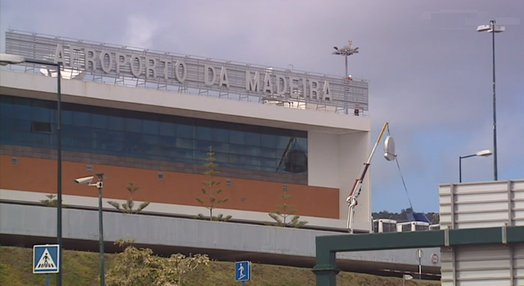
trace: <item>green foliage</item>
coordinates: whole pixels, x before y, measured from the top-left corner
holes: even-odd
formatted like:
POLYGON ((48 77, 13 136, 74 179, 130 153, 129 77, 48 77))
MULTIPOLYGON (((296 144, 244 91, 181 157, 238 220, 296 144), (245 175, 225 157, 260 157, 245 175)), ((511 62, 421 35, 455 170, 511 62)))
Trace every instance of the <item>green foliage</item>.
MULTIPOLYGON (((213 209, 219 205, 228 201, 228 198, 219 198, 219 196, 222 192, 222 189, 218 188, 221 182, 216 179, 216 176, 220 173, 218 170, 218 164, 214 163, 216 162, 215 154, 212 150, 212 146, 209 147, 208 157, 205 160, 209 163, 204 164, 207 170, 203 173, 209 178, 201 183, 205 186, 201 190, 204 198, 195 198, 198 202, 209 210, 209 214, 208 219, 211 221, 217 220, 221 220, 213 216, 213 209)), ((204 217, 201 213, 196 218, 202 218, 204 217)), ((227 220, 222 220, 224 221, 230 220, 231 216, 226 216, 227 220)), ((220 213, 219 217, 224 217, 220 213)))
POLYGON ((287 201, 291 196, 286 192, 288 191, 283 191, 281 197, 284 203, 276 206, 276 212, 267 214, 276 222, 269 224, 271 225, 281 227, 288 227, 299 228, 307 224, 307 221, 300 221, 300 216, 296 215, 292 215, 297 211, 293 206, 288 204, 287 201))
MULTIPOLYGON (((52 194, 46 195, 47 199, 43 200, 40 200, 40 201, 44 206, 51 207, 58 207, 58 203, 57 196, 52 194)), ((67 207, 66 205, 62 204, 63 209, 64 208, 67 207)))
POLYGON ((115 255, 114 266, 106 272, 106 282, 107 286, 127 286, 156 285, 160 286, 167 285, 171 285, 175 286, 182 285, 183 279, 188 274, 194 271, 201 265, 209 265, 209 259, 207 255, 201 255, 187 256, 180 254, 174 254, 167 258, 162 258, 153 254, 153 250, 146 248, 137 248, 131 244, 134 241, 128 241, 120 240, 114 243, 122 247, 126 246, 124 251, 115 255))
POLYGON ((113 201, 108 201, 108 205, 109 204, 121 212, 127 214, 136 214, 140 212, 147 207, 150 203, 151 202, 145 202, 141 203, 135 210, 134 207, 133 194, 140 188, 133 183, 134 182, 129 182, 127 187, 126 188, 130 194, 130 197, 126 202, 121 204, 117 202, 113 201))

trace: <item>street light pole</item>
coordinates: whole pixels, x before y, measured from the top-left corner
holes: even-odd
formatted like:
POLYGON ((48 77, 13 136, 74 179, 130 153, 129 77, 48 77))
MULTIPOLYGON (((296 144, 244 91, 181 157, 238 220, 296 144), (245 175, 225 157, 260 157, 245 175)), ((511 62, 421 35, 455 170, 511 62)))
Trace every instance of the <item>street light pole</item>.
POLYGON ((58 250, 58 260, 57 286, 62 286, 62 210, 62 156, 61 123, 61 64, 49 61, 33 59, 27 59, 21 56, 6 54, 0 54, 0 65, 18 64, 25 63, 35 64, 49 66, 55 66, 57 70, 57 141, 56 150, 57 148, 57 244, 59 245, 58 250))
POLYGON ((498 180, 497 145, 496 117, 496 94, 495 61, 495 33, 505 32, 505 26, 497 26, 495 20, 490 20, 489 25, 484 25, 478 26, 477 31, 479 32, 483 32, 485 31, 492 34, 492 83, 493 111, 493 144, 494 166, 494 180, 496 181, 498 180))
POLYGON ((98 183, 96 184, 99 191, 98 204, 99 202, 99 241, 100 263, 100 284, 101 286, 105 286, 105 276, 104 274, 105 270, 104 249, 103 226, 103 213, 102 208, 103 186, 103 173, 97 173, 98 179, 98 183))
POLYGON ((463 156, 459 156, 459 183, 463 182, 462 181, 462 167, 461 163, 462 159, 468 158, 476 156, 486 157, 492 155, 492 152, 489 150, 483 150, 474 154, 463 156))
POLYGON ((97 187, 99 192, 98 199, 98 206, 99 228, 99 242, 100 264, 100 272, 99 270, 100 278, 100 285, 105 286, 105 277, 104 272, 105 272, 104 249, 103 222, 103 210, 102 206, 103 188, 103 179, 104 173, 97 173, 98 181, 95 183, 91 183, 94 177, 92 176, 75 179, 75 182, 79 184, 86 184, 90 187, 97 187))

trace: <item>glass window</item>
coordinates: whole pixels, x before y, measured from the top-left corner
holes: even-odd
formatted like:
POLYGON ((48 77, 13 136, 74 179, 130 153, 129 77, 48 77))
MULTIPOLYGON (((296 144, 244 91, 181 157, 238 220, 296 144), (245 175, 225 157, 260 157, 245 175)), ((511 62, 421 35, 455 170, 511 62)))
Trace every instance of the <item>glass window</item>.
POLYGON ((275 148, 276 146, 276 137, 275 135, 263 134, 262 133, 260 140, 261 140, 260 142, 261 146, 266 147, 270 147, 275 148))
POLYGON ((260 146, 260 134, 249 132, 247 132, 246 135, 246 145, 256 146, 260 146))
POLYGON ((125 120, 126 128, 125 130, 127 131, 139 133, 142 133, 142 121, 138 119, 132 118, 126 118, 125 120))
POLYGON ((30 120, 31 118, 31 107, 27 105, 18 105, 16 104, 12 106, 12 111, 14 115, 14 118, 21 119, 30 120))
POLYGON ((68 110, 62 110, 61 115, 61 121, 62 125, 73 125, 73 112, 68 110))
POLYGON ((215 146, 213 146, 214 142, 210 141, 195 140, 195 150, 202 152, 203 154, 209 152, 210 145, 212 147, 213 151, 217 151, 215 146))
POLYGON ((241 155, 231 154, 229 154, 229 163, 230 163, 234 165, 240 166, 245 164, 245 156, 241 155))
POLYGON ((159 132, 160 127, 159 122, 155 121, 145 120, 143 120, 143 127, 144 133, 157 135, 159 132))
POLYGON ((277 150, 273 148, 260 148, 260 156, 268 158, 277 158, 277 150))
POLYGON ((233 130, 229 130, 229 142, 237 144, 245 144, 245 132, 233 130))
POLYGON ((286 136, 277 136, 276 141, 277 141, 276 146, 276 147, 281 149, 285 149, 289 143, 289 142, 292 137, 286 136))
POLYGON ((229 152, 233 154, 246 154, 246 147, 245 145, 229 144, 229 152))
MULTIPOLYGON (((227 164, 229 161, 229 155, 227 153, 215 152, 215 157, 216 161, 215 163, 220 166, 221 165, 227 164)), ((206 159, 208 157, 207 153, 206 155, 206 159)))
POLYGON ((212 129, 209 127, 196 126, 195 129, 195 137, 196 139, 212 141, 212 129))
POLYGON ((10 122, 10 126, 8 126, 8 129, 12 130, 28 132, 31 130, 31 121, 27 120, 13 119, 8 121, 10 122))
POLYGON ((223 152, 228 153, 229 151, 229 145, 228 143, 218 142, 214 141, 216 142, 212 142, 213 151, 214 150, 218 152, 223 152))
POLYGON ((31 109, 32 120, 35 121, 46 122, 50 122, 50 116, 51 118, 50 111, 50 110, 45 108, 39 107, 34 107, 34 105, 31 109))
POLYGON ((91 125, 90 122, 91 116, 89 113, 81 112, 74 112, 73 115, 73 123, 75 126, 88 127, 91 125))
POLYGON ((160 135, 167 136, 176 136, 176 125, 172 123, 168 122, 160 122, 160 135))
POLYGON ((245 162, 246 166, 247 166, 251 169, 259 170, 261 165, 261 162, 259 157, 249 156, 245 156, 245 162))
POLYGON ((193 138, 193 126, 189 125, 181 124, 177 124, 176 127, 176 136, 178 137, 189 138, 193 138))
POLYGON ((91 126, 95 128, 106 129, 108 128, 108 116, 101 114, 92 114, 91 119, 91 126))
POLYGON ((114 116, 107 116, 107 128, 111 130, 122 131, 126 130, 125 129, 125 118, 114 116))
POLYGON ((213 129, 212 131, 213 135, 212 140, 218 142, 228 142, 229 140, 229 131, 225 129, 213 129))
POLYGON ((1 103, 0 104, 0 117, 3 118, 15 118, 14 105, 7 103, 3 102, 1 103))
MULTIPOLYGON (((307 132, 247 125, 240 123, 229 123, 167 115, 158 115, 142 112, 101 107, 95 108, 76 104, 64 103, 62 113, 62 139, 64 150, 105 154, 198 164, 204 164, 211 145, 219 165, 241 169, 261 170, 274 172, 292 137, 297 139, 289 148, 307 152, 307 132)), ((0 126, 1 140, 9 144, 53 148, 56 144, 56 136, 52 133, 36 133, 31 131, 44 130, 39 124, 46 124, 45 132, 56 130, 56 104, 52 101, 19 98, 7 96, 0 96, 0 126)))
POLYGON ((193 141, 192 139, 176 138, 176 147, 179 148, 184 148, 192 150, 193 148, 193 141))
POLYGON ((307 139, 305 138, 296 138, 297 140, 296 139, 295 149, 298 149, 307 152, 307 139))
POLYGON ((159 145, 168 147, 172 146, 172 147, 176 146, 176 137, 166 136, 160 136, 159 139, 159 145))
POLYGON ((261 153, 261 148, 258 146, 246 146, 245 149, 245 154, 250 155, 259 156, 261 153))

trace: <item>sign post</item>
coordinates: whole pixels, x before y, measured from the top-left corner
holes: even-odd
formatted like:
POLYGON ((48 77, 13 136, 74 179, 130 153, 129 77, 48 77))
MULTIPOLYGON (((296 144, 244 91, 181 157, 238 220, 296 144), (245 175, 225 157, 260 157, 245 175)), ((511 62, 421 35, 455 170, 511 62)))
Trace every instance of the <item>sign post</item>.
POLYGON ((422 249, 417 249, 416 254, 417 252, 418 260, 418 269, 419 279, 422 279, 422 265, 421 261, 422 259, 423 253, 422 249))
POLYGON ((246 281, 249 281, 251 278, 251 262, 249 261, 242 261, 238 262, 235 262, 235 281, 240 282, 242 282, 242 286, 244 286, 246 281))
POLYGON ((46 274, 45 286, 50 286, 50 280, 49 273, 59 273, 59 247, 58 243, 53 245, 33 245, 33 273, 38 274, 46 274))

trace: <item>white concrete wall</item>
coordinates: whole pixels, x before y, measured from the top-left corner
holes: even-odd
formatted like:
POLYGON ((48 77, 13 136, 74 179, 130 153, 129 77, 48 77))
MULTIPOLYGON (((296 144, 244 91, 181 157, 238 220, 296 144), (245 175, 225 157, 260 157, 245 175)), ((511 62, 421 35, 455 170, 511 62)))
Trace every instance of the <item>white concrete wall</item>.
MULTIPOLYGON (((346 227, 346 223, 348 210, 348 205, 346 199, 354 184, 355 180, 361 176, 364 165, 369 155, 369 146, 370 132, 353 132, 340 135, 318 132, 308 132, 308 163, 309 167, 308 178, 308 184, 314 186, 320 186, 336 188, 340 189, 339 196, 339 211, 340 227, 346 227)), ((370 172, 368 171, 362 186, 362 191, 358 201, 354 223, 355 229, 370 230, 371 222, 371 201, 369 179, 370 172)))

